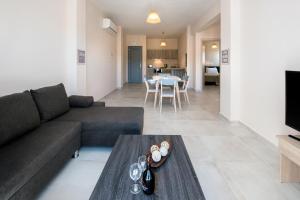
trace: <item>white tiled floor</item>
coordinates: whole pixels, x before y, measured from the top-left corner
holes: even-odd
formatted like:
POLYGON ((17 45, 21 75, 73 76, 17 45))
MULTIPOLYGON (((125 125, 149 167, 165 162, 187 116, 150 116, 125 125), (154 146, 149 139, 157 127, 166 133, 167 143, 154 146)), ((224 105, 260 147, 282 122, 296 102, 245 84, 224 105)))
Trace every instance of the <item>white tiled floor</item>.
MULTIPOLYGON (((182 135, 199 180, 207 200, 300 200, 300 184, 281 184, 279 181, 279 156, 276 147, 263 139, 241 124, 231 123, 219 116, 219 90, 214 86, 210 86, 205 89, 203 93, 189 92, 190 96, 191 105, 184 104, 183 109, 175 114, 173 108, 167 101, 163 104, 163 112, 160 114, 158 109, 153 108, 153 97, 150 96, 145 107, 145 115, 144 134, 180 134, 182 135)), ((72 159, 45 190, 40 196, 39 200, 83 200, 88 199, 111 151, 109 148, 81 148, 79 159, 72 159)), ((104 98, 108 106, 143 106, 145 90, 143 85, 126 85, 122 90, 118 90, 104 98)))

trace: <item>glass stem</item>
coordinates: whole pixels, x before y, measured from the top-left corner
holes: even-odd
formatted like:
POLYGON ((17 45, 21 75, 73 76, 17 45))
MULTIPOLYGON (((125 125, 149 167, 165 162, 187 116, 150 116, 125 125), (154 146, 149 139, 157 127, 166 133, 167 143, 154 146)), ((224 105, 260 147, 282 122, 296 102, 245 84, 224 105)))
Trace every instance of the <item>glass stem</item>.
POLYGON ((134 186, 134 191, 138 191, 138 187, 137 182, 136 180, 134 186))

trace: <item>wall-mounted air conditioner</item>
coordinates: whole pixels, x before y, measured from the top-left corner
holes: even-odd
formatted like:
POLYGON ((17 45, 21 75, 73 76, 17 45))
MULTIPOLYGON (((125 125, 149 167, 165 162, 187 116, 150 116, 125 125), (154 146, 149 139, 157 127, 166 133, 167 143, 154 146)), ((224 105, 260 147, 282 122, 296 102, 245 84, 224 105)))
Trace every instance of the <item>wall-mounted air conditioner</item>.
POLYGON ((117 26, 113 23, 111 19, 107 18, 104 18, 102 24, 102 28, 113 32, 116 33, 117 33, 117 26))

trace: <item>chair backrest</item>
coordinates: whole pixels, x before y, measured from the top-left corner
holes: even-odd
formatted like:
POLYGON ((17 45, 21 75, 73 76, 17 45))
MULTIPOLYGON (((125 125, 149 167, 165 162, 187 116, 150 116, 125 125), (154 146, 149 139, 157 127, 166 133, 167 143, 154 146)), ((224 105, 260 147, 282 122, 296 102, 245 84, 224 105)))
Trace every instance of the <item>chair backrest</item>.
POLYGON ((173 86, 173 92, 175 97, 175 92, 177 84, 178 84, 177 80, 170 78, 164 78, 160 80, 161 90, 161 95, 162 95, 165 93, 163 92, 164 86, 173 86))
POLYGON ((144 80, 147 90, 149 90, 149 84, 146 76, 144 76, 144 80))
POLYGON ((146 73, 146 77, 147 79, 151 79, 155 74, 155 69, 153 68, 147 68, 146 73))
POLYGON ((177 84, 177 80, 170 78, 164 78, 160 80, 160 84, 164 86, 175 86, 177 84))
POLYGON ((167 68, 161 68, 161 73, 170 74, 171 74, 171 69, 167 68))
POLYGON ((159 76, 163 77, 167 77, 172 75, 168 73, 162 73, 160 74, 159 75, 159 76))
POLYGON ((189 76, 186 75, 182 77, 182 80, 188 81, 189 80, 189 76))
POLYGON ((184 82, 182 89, 184 90, 188 90, 187 89, 189 82, 189 76, 186 75, 181 79, 185 81, 184 82))
POLYGON ((174 69, 172 69, 171 75, 180 77, 182 79, 185 75, 186 77, 186 69, 178 68, 174 69))
POLYGON ((146 75, 145 77, 144 75, 144 80, 147 90, 152 89, 153 89, 152 86, 156 87, 156 85, 157 81, 152 79, 147 79, 146 75))

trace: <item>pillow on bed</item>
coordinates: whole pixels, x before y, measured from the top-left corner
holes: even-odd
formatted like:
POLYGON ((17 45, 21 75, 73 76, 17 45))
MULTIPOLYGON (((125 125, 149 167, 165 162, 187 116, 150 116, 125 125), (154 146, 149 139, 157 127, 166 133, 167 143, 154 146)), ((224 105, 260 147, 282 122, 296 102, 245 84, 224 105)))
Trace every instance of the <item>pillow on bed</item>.
POLYGON ((206 69, 206 73, 209 74, 214 75, 218 75, 219 74, 217 68, 215 67, 207 67, 206 69))

